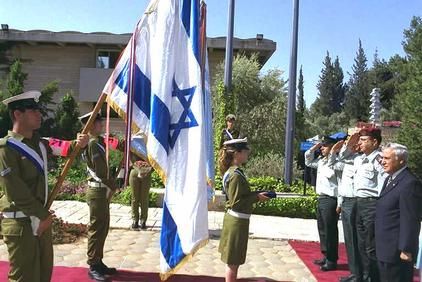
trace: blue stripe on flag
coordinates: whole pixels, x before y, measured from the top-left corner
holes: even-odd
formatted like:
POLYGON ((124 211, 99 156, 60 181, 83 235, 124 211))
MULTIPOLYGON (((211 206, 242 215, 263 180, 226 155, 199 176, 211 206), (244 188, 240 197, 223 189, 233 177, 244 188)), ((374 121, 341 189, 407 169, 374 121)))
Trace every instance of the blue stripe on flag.
POLYGON ((185 256, 182 249, 180 239, 178 233, 177 226, 170 213, 164 201, 163 209, 162 228, 160 236, 160 245, 162 254, 170 268, 174 268, 185 256))
POLYGON ((160 100, 161 99, 154 94, 152 102, 152 114, 150 120, 151 131, 154 136, 159 142, 163 147, 168 155, 169 149, 169 131, 171 120, 171 116, 169 110, 165 104, 165 103, 160 100))
POLYGON ((200 57, 199 52, 200 54, 199 41, 199 31, 200 9, 200 5, 199 0, 182 0, 182 5, 181 16, 183 24, 186 30, 188 36, 191 40, 193 46, 192 46, 194 54, 198 62, 200 61, 200 57))
MULTIPOLYGON (((135 93, 134 96, 134 102, 143 113, 150 119, 151 105, 150 106, 151 99, 151 83, 147 76, 144 75, 138 66, 135 63, 134 77, 135 81, 134 88, 135 93)), ((128 60, 125 65, 121 71, 116 79, 115 83, 127 94, 128 94, 129 64, 128 60)))

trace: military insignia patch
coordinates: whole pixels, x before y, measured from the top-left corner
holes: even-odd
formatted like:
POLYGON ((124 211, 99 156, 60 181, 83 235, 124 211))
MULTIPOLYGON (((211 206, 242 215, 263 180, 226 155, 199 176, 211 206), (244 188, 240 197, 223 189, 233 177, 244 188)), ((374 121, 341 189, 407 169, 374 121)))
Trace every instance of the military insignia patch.
POLYGON ((5 176, 11 172, 13 170, 9 167, 0 172, 0 176, 4 177, 5 176))

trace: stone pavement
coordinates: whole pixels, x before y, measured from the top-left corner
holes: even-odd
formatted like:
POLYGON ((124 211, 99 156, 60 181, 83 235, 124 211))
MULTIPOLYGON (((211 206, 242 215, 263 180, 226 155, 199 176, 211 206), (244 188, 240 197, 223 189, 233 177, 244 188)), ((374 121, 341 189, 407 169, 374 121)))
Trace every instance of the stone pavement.
MULTIPOLYGON (((315 220, 298 219, 253 215, 250 224, 250 237, 246 263, 239 268, 239 278, 265 278, 270 281, 316 281, 313 276, 293 250, 286 239, 293 239, 318 241, 317 229, 315 220)), ((145 272, 159 272, 159 231, 161 224, 161 216, 162 210, 158 208, 149 208, 148 231, 132 231, 127 229, 131 225, 130 207, 111 204, 111 230, 107 238, 104 257, 105 263, 123 269, 145 272)), ((218 251, 218 241, 224 213, 220 212, 209 212, 209 219, 210 239, 208 244, 199 250, 192 260, 183 266, 178 273, 182 274, 203 275, 214 277, 224 277, 225 265, 220 259, 218 251)), ((81 266, 86 267, 86 253, 87 239, 84 238, 72 244, 55 245, 55 265, 68 266, 81 266)), ((73 201, 55 201, 52 208, 57 216, 68 222, 86 224, 88 220, 88 206, 84 203, 73 201)), ((5 244, 0 241, 0 260, 7 260, 7 252, 5 244)), ((340 238, 344 238, 341 233, 340 238)))

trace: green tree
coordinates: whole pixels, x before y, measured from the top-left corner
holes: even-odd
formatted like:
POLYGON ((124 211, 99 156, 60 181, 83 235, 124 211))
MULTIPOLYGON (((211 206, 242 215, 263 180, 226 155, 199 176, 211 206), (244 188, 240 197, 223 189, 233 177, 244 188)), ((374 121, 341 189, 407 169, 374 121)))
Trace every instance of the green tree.
POLYGON ((42 136, 51 136, 53 132, 52 130, 54 126, 54 111, 49 107, 56 104, 53 99, 54 95, 58 92, 59 88, 58 81, 54 80, 46 84, 41 91, 41 94, 39 102, 40 107, 40 111, 43 117, 43 122, 39 131, 42 136))
POLYGON ((383 109, 381 111, 381 120, 401 120, 402 114, 400 108, 400 93, 402 92, 403 84, 407 79, 407 66, 408 60, 398 55, 395 55, 388 60, 388 69, 392 74, 392 78, 388 80, 381 84, 381 100, 383 105, 383 109), (386 97, 384 99, 384 95, 382 92, 386 93, 386 97))
MULTIPOLYGON (((27 73, 24 73, 22 69, 22 64, 19 60, 15 60, 12 64, 9 69, 9 73, 6 80, 7 90, 0 92, 0 99, 3 100, 9 97, 17 95, 23 92, 24 86, 24 82, 27 77, 27 73)), ((0 137, 7 135, 7 131, 12 128, 12 124, 7 107, 1 103, 0 110, 0 137)))
POLYGON ((369 116, 370 96, 371 91, 368 76, 367 59, 364 50, 362 46, 361 40, 359 40, 359 45, 354 64, 352 67, 353 72, 350 79, 348 84, 348 88, 345 95, 345 100, 344 107, 346 112, 350 119, 359 120, 367 120, 369 116))
POLYGON ((22 64, 19 60, 15 60, 11 66, 10 65, 10 70, 7 82, 7 89, 9 93, 9 96, 14 96, 20 94, 24 92, 24 82, 27 78, 28 74, 23 72, 22 68, 22 64))
POLYGON ((54 118, 55 124, 53 132, 53 136, 58 138, 67 140, 74 139, 77 133, 81 130, 81 125, 78 119, 79 114, 78 105, 73 97, 72 93, 67 93, 61 100, 56 109, 54 118))
POLYGON ((306 138, 305 131, 305 114, 306 108, 304 96, 304 79, 303 75, 302 66, 301 67, 299 73, 298 85, 296 114, 295 125, 295 133, 297 142, 301 142, 302 141, 306 138))
POLYGON ((330 116, 318 115, 313 114, 311 110, 307 115, 306 119, 308 123, 308 136, 323 135, 329 135, 339 131, 347 132, 347 129, 350 127, 351 123, 349 118, 344 111, 339 113, 335 113, 330 116))
POLYGON ((377 51, 374 55, 374 59, 372 68, 368 71, 368 75, 370 86, 370 88, 380 88, 380 99, 383 109, 389 110, 391 109, 392 101, 395 95, 399 91, 396 89, 394 81, 395 79, 393 71, 388 63, 384 60, 380 60, 378 57, 377 51))
POLYGON ((322 68, 319 81, 317 85, 318 91, 318 96, 312 106, 314 109, 314 111, 320 115, 324 115, 329 116, 334 113, 342 111, 342 105, 344 97, 345 87, 343 81, 344 75, 338 58, 338 56, 333 64, 328 51, 323 63, 323 70, 322 68))
POLYGON ((306 108, 306 106, 304 96, 304 79, 303 75, 302 66, 301 66, 299 74, 298 85, 297 105, 297 113, 302 116, 304 115, 306 108))
POLYGON ((414 17, 411 21, 410 28, 404 31, 404 40, 403 45, 407 58, 408 62, 405 66, 407 76, 406 81, 402 84, 402 88, 398 100, 400 109, 402 116, 402 127, 398 138, 399 142, 407 146, 409 151, 409 167, 422 179, 422 90, 422 17, 414 17))
POLYGON ((260 66, 256 55, 249 57, 241 54, 235 57, 233 64, 233 72, 232 89, 231 93, 225 94, 223 83, 224 63, 218 66, 214 77, 213 96, 215 148, 218 149, 220 134, 225 125, 224 117, 229 113, 234 113, 237 117, 237 126, 242 136, 247 136, 250 143, 255 153, 265 154, 274 151, 281 153, 284 149, 284 128, 286 97, 286 83, 282 78, 283 71, 276 69, 270 70, 264 74, 260 74, 260 66))

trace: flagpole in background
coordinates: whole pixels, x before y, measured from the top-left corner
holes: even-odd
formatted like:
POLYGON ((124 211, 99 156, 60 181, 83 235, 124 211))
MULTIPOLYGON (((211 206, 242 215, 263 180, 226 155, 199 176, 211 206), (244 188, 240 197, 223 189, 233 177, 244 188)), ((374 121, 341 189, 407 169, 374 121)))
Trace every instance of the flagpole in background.
POLYGON ((127 98, 127 105, 126 124, 125 139, 124 162, 124 188, 127 187, 128 183, 130 160, 130 146, 132 130, 133 101, 134 93, 134 70, 136 62, 135 61, 135 56, 134 54, 135 50, 135 46, 137 31, 137 27, 136 27, 131 40, 130 52, 129 75, 128 85, 129 85, 128 93, 127 98))
POLYGON ((285 183, 289 185, 292 183, 293 160, 294 144, 294 137, 295 133, 294 129, 295 125, 296 97, 296 85, 297 63, 297 53, 298 31, 299 4, 299 0, 293 0, 294 4, 293 25, 292 40, 290 62, 289 76, 288 95, 288 103, 286 124, 285 147, 285 166, 284 175, 285 183))
POLYGON ((229 0, 228 13, 228 29, 226 41, 225 65, 224 79, 224 83, 227 93, 231 92, 232 74, 233 52, 233 42, 234 20, 235 0, 229 0))

